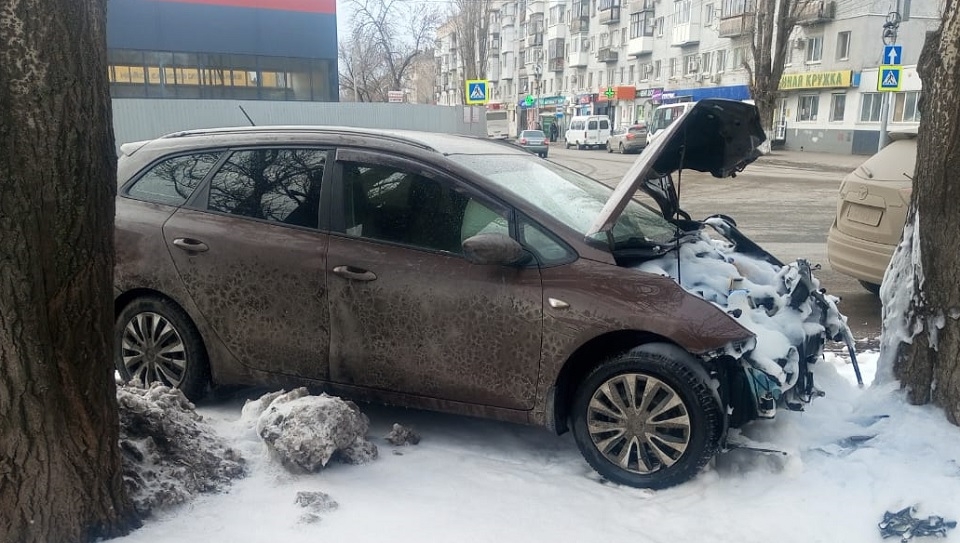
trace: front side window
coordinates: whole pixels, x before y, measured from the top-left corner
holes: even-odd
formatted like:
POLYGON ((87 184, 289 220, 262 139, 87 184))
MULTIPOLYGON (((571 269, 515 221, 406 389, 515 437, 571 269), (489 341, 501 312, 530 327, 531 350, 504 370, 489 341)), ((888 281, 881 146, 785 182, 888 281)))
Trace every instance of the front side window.
POLYGON ((450 184, 393 167, 355 163, 343 163, 343 208, 345 219, 345 234, 352 236, 396 243, 431 250, 461 254, 463 240, 482 233, 496 233, 509 235, 509 224, 505 213, 494 209, 450 184))
POLYGON ((301 227, 317 228, 318 224, 320 192, 327 152, 323 150, 309 149, 258 149, 234 152, 211 180, 207 210, 301 227))
POLYGON ((195 189, 219 160, 222 153, 216 152, 210 152, 179 156, 165 159, 152 167, 138 179, 127 191, 127 195, 134 198, 156 203, 177 206, 182 205, 191 195, 195 189))
POLYGON ((801 95, 799 98, 799 104, 797 118, 798 121, 813 121, 817 120, 818 107, 819 101, 819 95, 801 95))

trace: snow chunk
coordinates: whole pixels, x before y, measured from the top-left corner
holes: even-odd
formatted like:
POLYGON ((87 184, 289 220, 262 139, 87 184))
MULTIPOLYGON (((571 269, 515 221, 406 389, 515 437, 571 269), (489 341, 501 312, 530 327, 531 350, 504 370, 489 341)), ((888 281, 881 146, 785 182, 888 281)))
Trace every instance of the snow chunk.
POLYGON ((246 403, 242 411, 242 418, 249 420, 256 417, 256 432, 278 458, 284 466, 309 472, 319 471, 335 456, 344 463, 361 464, 377 459, 378 453, 377 447, 365 438, 369 425, 369 420, 354 403, 330 395, 311 396, 305 387, 288 392, 282 391, 269 393, 254 401, 246 403))
POLYGON ((185 502, 198 493, 223 491, 231 480, 244 476, 244 462, 238 452, 227 447, 196 411, 194 405, 179 391, 156 383, 147 388, 119 385, 117 391, 120 419, 120 447, 122 456, 124 485, 139 514, 146 517, 154 510, 185 502))
POLYGON ((415 445, 419 443, 421 439, 420 434, 410 428, 394 423, 391 431, 385 438, 389 443, 395 446, 415 445))
POLYGON ((300 517, 300 521, 306 523, 315 523, 321 520, 321 513, 324 513, 336 510, 339 506, 338 502, 332 499, 328 494, 318 491, 301 491, 297 493, 295 503, 308 510, 300 517))

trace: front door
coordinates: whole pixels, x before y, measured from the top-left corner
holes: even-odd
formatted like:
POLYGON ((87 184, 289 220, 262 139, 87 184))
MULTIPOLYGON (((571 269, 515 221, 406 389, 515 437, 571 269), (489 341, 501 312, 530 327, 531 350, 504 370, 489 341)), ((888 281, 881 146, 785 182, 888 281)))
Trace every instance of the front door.
POLYGON ((540 359, 543 310, 540 273, 537 267, 480 266, 469 263, 461 254, 461 241, 481 232, 511 234, 510 211, 450 178, 398 158, 360 151, 342 150, 338 152, 332 217, 340 234, 331 234, 328 251, 331 340, 331 378, 332 382, 440 399, 517 409, 532 409, 540 359))
POLYGON ((329 151, 321 149, 235 149, 190 203, 176 212, 163 227, 164 237, 180 276, 191 297, 224 344, 241 363, 252 368, 316 379, 326 379, 328 372, 329 332, 325 270, 327 235, 319 229, 321 184, 329 151))

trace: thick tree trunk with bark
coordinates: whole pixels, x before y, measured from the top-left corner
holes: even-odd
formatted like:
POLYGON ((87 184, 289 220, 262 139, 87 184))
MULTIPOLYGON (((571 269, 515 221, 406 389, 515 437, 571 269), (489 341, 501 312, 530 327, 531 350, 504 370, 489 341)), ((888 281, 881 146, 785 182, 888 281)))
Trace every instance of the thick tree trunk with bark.
POLYGON ((948 0, 945 7, 943 23, 939 32, 930 34, 922 51, 919 67, 923 88, 922 117, 918 135, 918 156, 911 211, 919 212, 919 236, 922 277, 915 277, 914 309, 912 319, 921 321, 923 328, 894 364, 894 374, 908 390, 910 401, 920 404, 931 402, 944 408, 947 418, 955 424, 960 424, 960 235, 960 186, 957 182, 957 173, 960 169, 960 101, 955 99, 960 90, 960 2, 948 0))
POLYGON ((123 493, 118 438, 118 421, 112 362, 112 284, 114 194, 117 186, 106 63, 105 0, 0 0, 0 541, 7 543, 34 542, 52 543, 86 541, 122 534, 135 522, 123 493))

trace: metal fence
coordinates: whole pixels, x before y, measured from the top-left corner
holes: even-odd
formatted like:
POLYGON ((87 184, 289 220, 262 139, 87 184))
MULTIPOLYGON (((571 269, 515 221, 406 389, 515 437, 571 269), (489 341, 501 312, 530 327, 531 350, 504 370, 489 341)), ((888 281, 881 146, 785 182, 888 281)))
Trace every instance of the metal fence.
POLYGON ((344 103, 163 99, 118 99, 112 100, 116 144, 155 138, 169 133, 185 130, 249 125, 245 112, 256 125, 316 125, 415 130, 445 133, 487 136, 486 123, 483 109, 460 106, 440 106, 400 103, 344 103))

